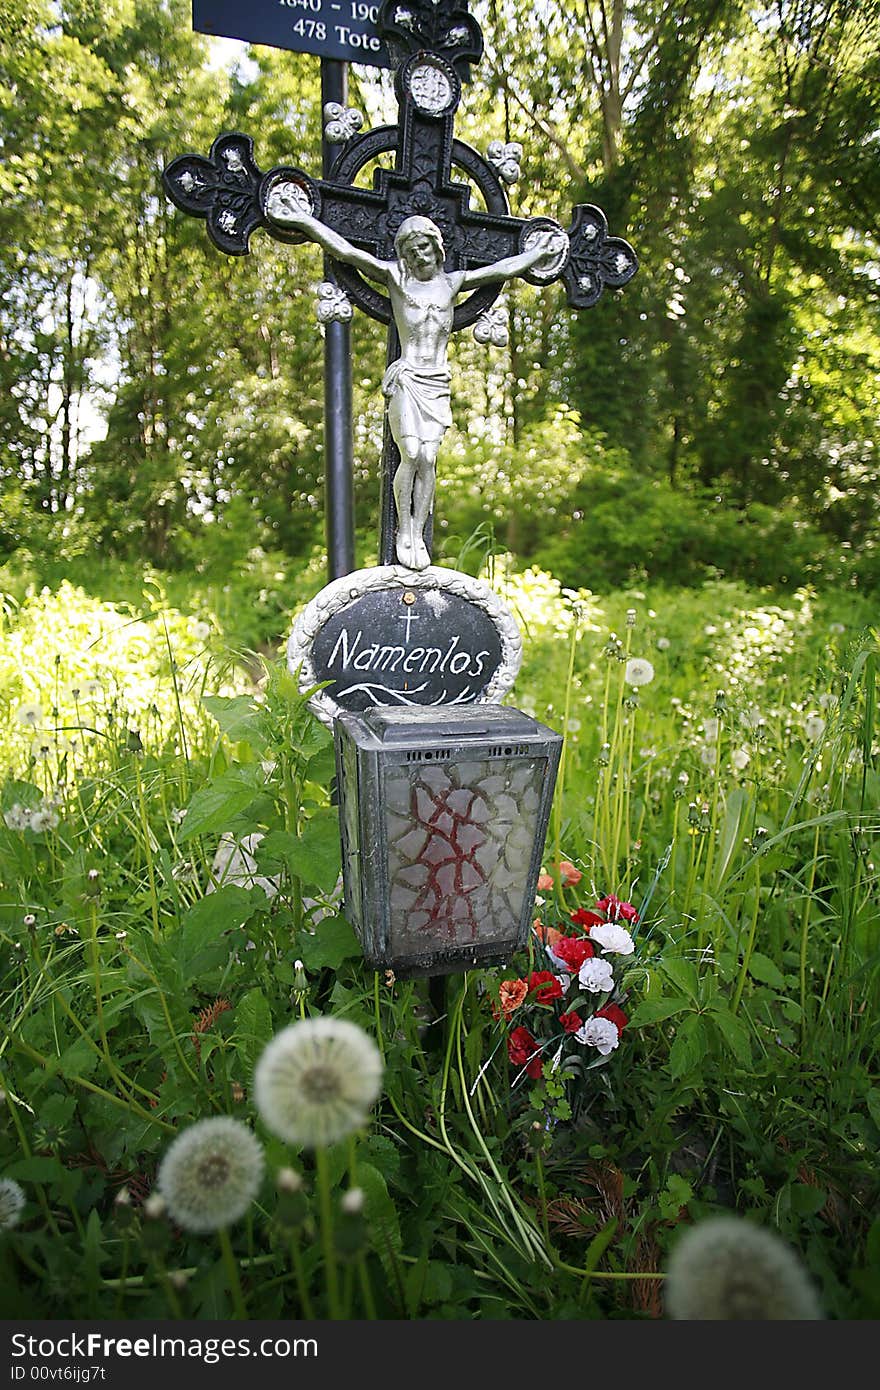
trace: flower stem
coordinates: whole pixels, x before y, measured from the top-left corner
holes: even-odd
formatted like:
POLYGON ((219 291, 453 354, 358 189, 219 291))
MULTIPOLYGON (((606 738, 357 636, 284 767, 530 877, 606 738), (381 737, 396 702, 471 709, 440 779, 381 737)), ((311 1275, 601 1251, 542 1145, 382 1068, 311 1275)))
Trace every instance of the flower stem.
POLYGON ((328 1164, 325 1151, 318 1147, 315 1152, 315 1158, 320 1210, 321 1239, 324 1258, 329 1316, 331 1320, 340 1320, 338 1272, 333 1236, 333 1215, 328 1164))
POLYGON ((221 1227, 217 1234, 230 1291, 233 1299, 234 1316, 235 1320, 246 1320, 248 1315, 240 1280, 237 1262, 232 1247, 227 1227, 221 1227))

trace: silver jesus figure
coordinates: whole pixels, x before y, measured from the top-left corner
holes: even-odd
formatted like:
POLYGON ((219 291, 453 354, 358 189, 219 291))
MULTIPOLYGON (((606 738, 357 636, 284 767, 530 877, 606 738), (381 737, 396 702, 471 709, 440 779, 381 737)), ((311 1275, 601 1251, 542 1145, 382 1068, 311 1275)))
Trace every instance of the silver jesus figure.
POLYGON ((423 533, 434 501, 436 459, 441 441, 451 421, 450 374, 447 354, 456 297, 467 291, 522 274, 532 268, 549 268, 560 256, 560 239, 566 234, 550 230, 535 233, 533 246, 522 253, 473 270, 445 272, 445 252, 440 231, 434 222, 424 216, 411 216, 402 223, 395 238, 396 260, 383 261, 356 247, 303 209, 297 187, 280 182, 270 193, 266 207, 267 215, 279 226, 303 233, 331 255, 387 288, 401 345, 401 355, 386 371, 382 384, 390 430, 402 458, 392 482, 398 521, 395 543, 400 564, 418 570, 431 564, 423 533))

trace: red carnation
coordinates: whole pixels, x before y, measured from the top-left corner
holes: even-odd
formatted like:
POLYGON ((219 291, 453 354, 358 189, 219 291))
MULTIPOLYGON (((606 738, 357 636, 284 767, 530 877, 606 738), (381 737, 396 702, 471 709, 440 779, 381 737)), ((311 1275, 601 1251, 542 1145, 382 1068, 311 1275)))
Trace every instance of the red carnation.
POLYGON ((596 1011, 594 1016, 608 1019, 618 1028, 618 1032, 621 1033, 628 1022, 628 1018, 623 1011, 616 1004, 610 1003, 596 1011))
POLYGON ((510 1032, 507 1043, 508 1056, 511 1063, 518 1067, 525 1067, 527 1073, 531 1078, 536 1079, 542 1075, 542 1062, 538 1045, 536 1041, 527 1028, 520 1026, 510 1032))
POLYGON ((566 1033, 575 1033, 581 1028, 583 1021, 576 1012, 560 1013, 559 1021, 563 1029, 566 1033))
POLYGON ((548 971, 532 972, 529 977, 529 993, 535 995, 536 1002, 540 1004, 550 1003, 554 999, 562 997, 562 988, 555 975, 548 971))
POLYGON ((619 900, 615 895, 611 894, 599 900, 596 905, 596 909, 606 914, 607 919, 613 922, 621 919, 628 922, 638 921, 638 912, 631 903, 619 900))
POLYGON ((573 923, 588 929, 592 926, 603 923, 604 919, 599 913, 587 909, 581 908, 571 913, 571 919, 573 923))
POLYGON ((591 941, 585 937, 562 937, 552 948, 553 956, 562 961, 572 974, 577 973, 584 961, 594 956, 595 950, 591 941))

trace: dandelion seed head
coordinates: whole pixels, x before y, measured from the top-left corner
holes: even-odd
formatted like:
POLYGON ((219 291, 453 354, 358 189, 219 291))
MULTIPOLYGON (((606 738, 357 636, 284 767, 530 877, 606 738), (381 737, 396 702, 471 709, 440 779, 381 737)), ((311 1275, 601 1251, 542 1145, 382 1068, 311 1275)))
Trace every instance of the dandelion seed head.
POLYGON ((41 725, 43 721, 44 715, 42 708, 38 703, 22 703, 16 710, 16 717, 17 721, 26 727, 35 729, 41 725))
POLYGON ((242 1122, 227 1116, 216 1116, 195 1123, 177 1136, 165 1154, 159 1169, 157 1187, 173 1220, 184 1229, 193 1232, 207 1232, 225 1227, 242 1216, 258 1192, 263 1173, 264 1159, 262 1147, 254 1135, 242 1122))
POLYGON ((276 1174, 276 1186, 280 1192, 293 1194, 299 1192, 303 1187, 303 1180, 301 1175, 291 1167, 282 1167, 276 1174))
POLYGON ((354 1187, 348 1190, 343 1196, 340 1203, 341 1208, 344 1213, 351 1215, 356 1215, 363 1211, 365 1200, 365 1194, 361 1188, 354 1187))
POLYGON ((254 1096, 257 1109, 270 1131, 289 1142, 314 1148, 334 1144, 365 1123, 369 1108, 380 1094, 383 1062, 375 1043, 359 1026, 336 1017, 320 1017, 298 1021, 282 1031, 267 1045, 256 1066, 254 1081, 254 1096))
POLYGON ((656 639, 656 646, 658 650, 665 651, 669 649, 671 644, 670 639, 664 636, 661 636, 656 639))
POLYGON ((649 684, 654 678, 654 668, 651 662, 644 658, 634 657, 627 661, 624 674, 626 683, 632 687, 639 687, 649 684))
POLYGON ((13 1178, 0 1178, 0 1230, 8 1230, 17 1225, 21 1217, 26 1201, 23 1189, 13 1178))
POLYGON ((825 732, 826 722, 822 717, 817 714, 810 714, 804 722, 804 733, 807 739, 811 742, 817 742, 825 732))
POLYGON ((797 1255, 777 1234, 740 1217, 722 1216, 707 1219, 685 1232, 672 1250, 664 1296, 667 1315, 674 1320, 815 1320, 822 1317, 815 1291, 797 1255))

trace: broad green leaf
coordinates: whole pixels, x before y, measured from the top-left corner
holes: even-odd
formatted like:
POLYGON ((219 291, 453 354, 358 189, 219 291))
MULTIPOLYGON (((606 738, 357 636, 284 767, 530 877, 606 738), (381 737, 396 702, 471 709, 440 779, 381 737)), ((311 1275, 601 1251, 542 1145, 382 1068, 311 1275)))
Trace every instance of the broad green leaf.
POLYGON ((203 973, 223 963, 228 959, 232 945, 229 933, 245 923, 258 905, 254 895, 261 890, 245 889, 237 885, 225 885, 197 902, 185 913, 180 930, 171 938, 176 948, 184 980, 187 984, 203 973))
POLYGON ((317 925, 314 935, 301 933, 297 939, 297 948, 307 969, 315 971, 325 967, 336 970, 346 960, 361 955, 361 947, 350 924, 343 917, 331 917, 323 920, 317 925))
POLYGON ((233 1037, 233 1043, 240 1056, 247 1075, 251 1076, 260 1055, 273 1035, 272 1017, 268 1002, 260 989, 254 988, 244 995, 235 1008, 235 1031, 233 1037))
POLYGON ((866 1099, 868 1111, 875 1125, 880 1129, 880 1087, 872 1086, 867 1093, 866 1099))
POLYGON ((266 745, 259 723, 259 712, 249 695, 237 696, 204 696, 202 703, 219 725, 223 733, 233 742, 245 741, 260 749, 266 745))
POLYGON ((731 864, 741 844, 747 829, 751 798, 744 788, 734 787, 726 798, 725 811, 720 834, 715 879, 715 893, 719 892, 723 885, 731 864))
POLYGON ((101 1060, 97 1053, 89 1046, 83 1038, 78 1038, 75 1042, 63 1051, 57 1062, 57 1069, 60 1074, 69 1079, 75 1076, 89 1077, 95 1070, 101 1060))
POLYGON ((748 970, 753 978, 778 990, 784 990, 788 987, 789 983, 776 964, 768 957, 759 952, 753 952, 749 960, 748 970))
POLYGON ((341 867, 341 853, 339 835, 338 812, 334 809, 320 809, 306 822, 299 837, 292 844, 286 861, 292 872, 304 882, 315 886, 325 893, 332 892, 337 883, 341 867))
POLYGON ((692 1008, 692 1001, 682 996, 671 996, 666 998, 644 1000, 636 1008, 630 1017, 630 1025, 634 1027, 644 1027, 661 1022, 678 1014, 685 1010, 692 1008))
POLYGON ((31 783, 21 780, 9 779, 4 782, 0 796, 0 810, 4 813, 9 811, 17 804, 29 810, 35 809, 41 805, 43 800, 43 795, 40 789, 31 783))
POLYGON ((699 998, 699 978, 695 965, 690 961, 684 959, 680 956, 673 956, 660 962, 665 974, 680 991, 696 1003, 699 998))
POLYGON ((733 1054, 737 1061, 743 1065, 748 1065, 751 1060, 751 1038, 747 1025, 739 1018, 723 1007, 710 1009, 710 1016, 722 1037, 723 1042, 733 1054))
POLYGON ((682 1023, 670 1048, 669 1063, 670 1074, 674 1080, 684 1078, 695 1068, 702 1059, 706 1050, 705 1026, 702 1018, 696 1014, 691 1014, 682 1023))
POLYGON ((823 1189, 810 1184, 798 1183, 792 1183, 789 1190, 791 1208, 794 1213, 800 1216, 807 1217, 815 1215, 823 1208, 827 1200, 827 1192, 823 1189))
POLYGON ((182 842, 196 835, 225 829, 234 817, 247 809, 259 794, 258 769, 238 767, 197 791, 191 799, 177 839, 182 842))

